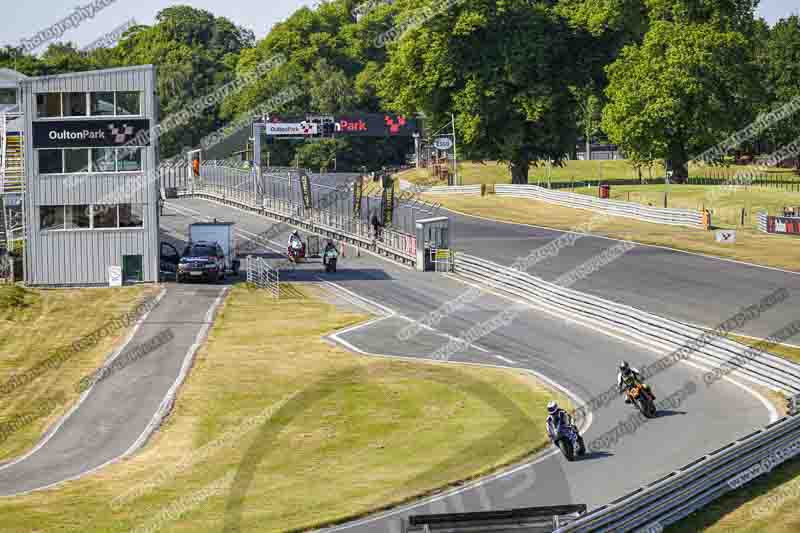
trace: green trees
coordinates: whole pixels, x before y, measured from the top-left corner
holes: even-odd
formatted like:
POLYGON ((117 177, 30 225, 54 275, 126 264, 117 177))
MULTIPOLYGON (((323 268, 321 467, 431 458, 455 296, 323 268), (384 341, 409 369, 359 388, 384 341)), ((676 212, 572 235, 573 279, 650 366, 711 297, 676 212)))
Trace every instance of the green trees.
POLYGON ((393 109, 406 112, 422 111, 444 122, 451 111, 455 113, 457 126, 467 156, 501 160, 508 163, 514 183, 527 183, 529 166, 533 162, 550 159, 558 163, 573 149, 576 136, 575 100, 568 87, 578 85, 582 74, 576 68, 573 32, 555 10, 544 3, 532 3, 520 0, 498 3, 481 0, 465 0, 450 11, 443 13, 393 44, 379 84, 381 97, 393 109))
POLYGON ((660 21, 651 26, 642 44, 625 47, 619 59, 608 68, 610 82, 607 92, 610 101, 603 114, 603 127, 613 141, 638 160, 664 159, 671 161, 676 178, 687 178, 690 159, 724 138, 743 123, 750 111, 745 97, 747 81, 752 75, 746 39, 738 32, 722 32, 707 24, 689 24, 660 21))

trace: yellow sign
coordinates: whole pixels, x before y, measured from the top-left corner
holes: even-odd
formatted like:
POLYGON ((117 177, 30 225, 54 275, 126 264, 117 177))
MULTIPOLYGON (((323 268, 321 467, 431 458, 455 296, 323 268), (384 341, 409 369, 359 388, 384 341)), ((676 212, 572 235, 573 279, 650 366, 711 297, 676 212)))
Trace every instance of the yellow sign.
POLYGON ((450 250, 448 249, 437 249, 435 255, 435 259, 448 259, 450 255, 450 250))

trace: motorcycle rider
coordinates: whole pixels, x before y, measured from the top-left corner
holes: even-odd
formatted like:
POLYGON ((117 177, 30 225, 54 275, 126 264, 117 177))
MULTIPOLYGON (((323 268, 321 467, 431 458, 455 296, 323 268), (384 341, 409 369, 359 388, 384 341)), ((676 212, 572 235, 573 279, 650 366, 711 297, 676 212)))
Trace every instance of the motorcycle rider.
POLYGON ((296 241, 300 243, 302 246, 302 241, 300 237, 299 232, 300 231, 296 230, 290 235, 288 246, 289 244, 290 249, 295 241, 296 241))
POLYGON ((578 432, 573 422, 572 418, 565 410, 561 409, 555 401, 550 401, 547 406, 548 416, 546 421, 548 434, 551 439, 554 443, 559 433, 563 423, 574 428, 576 433, 579 446, 578 454, 581 455, 585 452, 585 445, 582 437, 578 432))
MULTIPOLYGON (((619 392, 622 393, 632 388, 639 383, 644 384, 640 373, 637 369, 630 366, 627 361, 622 361, 620 365, 617 379, 619 392)), ((631 403, 630 398, 626 395, 625 401, 626 405, 631 403)), ((652 396, 655 400, 655 395, 652 396)))
POLYGON ((339 253, 338 249, 334 245, 332 240, 328 240, 323 253, 323 264, 327 264, 327 260, 328 258, 327 256, 329 251, 334 251, 338 257, 339 253))

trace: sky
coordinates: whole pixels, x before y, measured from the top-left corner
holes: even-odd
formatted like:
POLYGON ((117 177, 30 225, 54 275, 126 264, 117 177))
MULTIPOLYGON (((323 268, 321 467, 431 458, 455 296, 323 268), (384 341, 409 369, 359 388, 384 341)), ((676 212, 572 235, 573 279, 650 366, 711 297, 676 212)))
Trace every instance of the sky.
MULTIPOLYGON (((2 26, 0 30, 0 45, 8 44, 18 46, 22 39, 30 39, 40 32, 73 15, 78 19, 76 7, 103 1, 108 5, 94 14, 88 9, 75 28, 67 28, 59 40, 63 41, 70 40, 83 47, 111 32, 132 19, 139 24, 153 24, 156 13, 171 5, 186 4, 209 11, 218 16, 224 16, 236 24, 252 30, 259 39, 265 36, 273 24, 285 19, 298 8, 304 5, 314 5, 316 0, 188 0, 181 2, 173 0, 0 0, 5 5, 15 2, 12 10, 4 9, 2 26)), ((770 23, 789 15, 800 13, 800 0, 762 0, 758 13, 770 23)), ((47 48, 45 43, 36 49, 37 54, 47 48)))

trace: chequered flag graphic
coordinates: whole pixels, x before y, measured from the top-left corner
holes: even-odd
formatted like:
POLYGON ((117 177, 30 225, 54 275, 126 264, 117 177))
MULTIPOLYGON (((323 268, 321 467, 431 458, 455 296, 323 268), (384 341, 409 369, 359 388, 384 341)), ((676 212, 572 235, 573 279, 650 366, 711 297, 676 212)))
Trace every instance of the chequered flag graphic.
POLYGON ((404 116, 398 116, 398 123, 395 123, 393 119, 388 116, 384 117, 385 122, 390 129, 390 133, 398 133, 400 130, 400 128, 406 125, 406 120, 404 116))
POLYGON ((134 129, 132 126, 128 126, 127 124, 123 124, 121 128, 117 128, 115 124, 112 124, 107 127, 111 132, 115 144, 124 144, 128 139, 133 137, 134 129))

